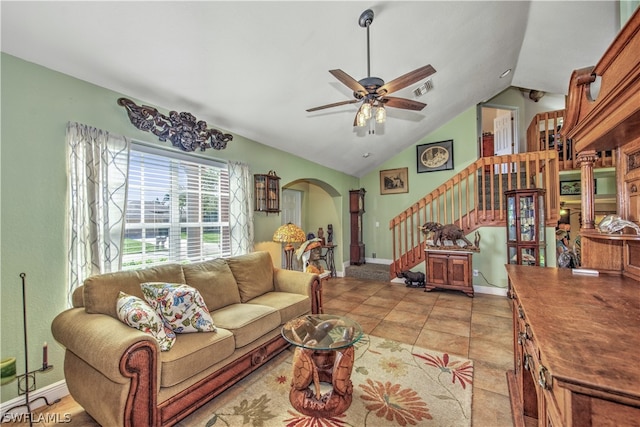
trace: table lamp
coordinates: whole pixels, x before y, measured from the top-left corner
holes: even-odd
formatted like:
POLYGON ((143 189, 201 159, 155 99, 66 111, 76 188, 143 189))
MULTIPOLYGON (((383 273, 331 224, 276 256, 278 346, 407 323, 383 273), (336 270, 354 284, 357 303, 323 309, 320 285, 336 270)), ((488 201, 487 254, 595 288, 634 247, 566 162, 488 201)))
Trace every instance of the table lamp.
POLYGON ((284 248, 285 256, 285 269, 292 270, 294 247, 291 243, 300 243, 307 240, 306 236, 303 230, 296 225, 288 222, 287 224, 280 226, 275 232, 273 236, 273 241, 286 244, 284 248))

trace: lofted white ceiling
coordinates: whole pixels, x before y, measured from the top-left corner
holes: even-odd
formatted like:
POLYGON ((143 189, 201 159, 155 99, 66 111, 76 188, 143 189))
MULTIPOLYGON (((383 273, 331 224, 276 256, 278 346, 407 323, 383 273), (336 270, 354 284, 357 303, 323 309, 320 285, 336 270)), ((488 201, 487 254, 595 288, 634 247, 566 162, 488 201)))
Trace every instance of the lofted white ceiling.
POLYGON ((1 51, 121 93, 141 103, 155 105, 162 109, 190 112, 213 127, 248 138, 354 176, 362 176, 472 106, 486 101, 512 85, 565 95, 572 70, 595 64, 618 32, 618 1, 254 1, 179 1, 23 2, 1 1, 1 51), (339 68, 357 80, 367 77, 367 30, 358 25, 359 16, 368 8, 376 13, 370 28, 371 74, 388 82, 428 63, 437 70, 431 77, 434 88, 419 98, 413 92, 425 79, 393 94, 428 104, 421 112, 387 108, 387 120, 372 136, 365 129, 352 127, 358 104, 350 104, 310 113, 304 111, 312 107, 353 99, 353 92, 327 72, 339 68), (509 68, 513 70, 506 78, 498 77, 509 68))

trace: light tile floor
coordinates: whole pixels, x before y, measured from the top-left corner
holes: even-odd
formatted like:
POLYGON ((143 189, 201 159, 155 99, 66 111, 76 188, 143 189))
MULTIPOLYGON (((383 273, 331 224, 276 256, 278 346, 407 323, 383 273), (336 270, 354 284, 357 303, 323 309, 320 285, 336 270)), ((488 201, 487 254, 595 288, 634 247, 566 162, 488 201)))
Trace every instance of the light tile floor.
MULTIPOLYGON (((419 288, 408 288, 403 283, 380 282, 351 278, 332 278, 325 285, 323 291, 324 313, 347 315, 360 323, 366 333, 431 349, 463 356, 474 361, 474 376, 472 410, 472 427, 513 427, 506 380, 506 370, 512 369, 513 359, 510 305, 507 298, 476 293, 473 299, 461 292, 442 290, 427 292, 419 288)), ((71 426, 98 426, 69 395, 47 412, 72 413, 71 426)), ((59 425, 55 423, 38 423, 46 426, 59 425)))
POLYGON ((346 315, 359 322, 367 333, 443 352, 461 355, 474 361, 474 377, 472 411, 472 426, 477 427, 492 427, 513 426, 506 379, 506 371, 513 368, 512 321, 509 300, 505 297, 477 293, 471 298, 459 291, 437 290, 426 292, 420 288, 410 288, 401 283, 377 282, 352 278, 331 278, 323 288, 323 305, 325 313, 346 315))

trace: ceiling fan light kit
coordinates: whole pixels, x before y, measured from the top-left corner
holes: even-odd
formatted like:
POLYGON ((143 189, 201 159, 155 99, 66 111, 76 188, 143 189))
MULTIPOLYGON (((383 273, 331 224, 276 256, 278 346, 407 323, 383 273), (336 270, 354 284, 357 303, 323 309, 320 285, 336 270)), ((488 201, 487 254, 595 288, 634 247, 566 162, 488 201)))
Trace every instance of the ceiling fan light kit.
POLYGON ((374 127, 371 118, 373 117, 376 123, 380 124, 386 121, 386 107, 390 107, 417 111, 421 111, 427 104, 410 99, 387 96, 390 94, 431 76, 437 71, 430 65, 423 66, 399 77, 387 83, 381 78, 371 76, 370 69, 370 56, 369 27, 373 21, 374 13, 371 9, 367 9, 361 14, 358 22, 360 26, 367 29, 367 77, 358 81, 340 69, 328 70, 332 75, 342 83, 353 91, 353 95, 355 99, 338 102, 308 109, 306 111, 311 112, 348 104, 361 103, 353 123, 354 127, 363 127, 370 123, 371 127, 369 133, 374 133, 374 127))

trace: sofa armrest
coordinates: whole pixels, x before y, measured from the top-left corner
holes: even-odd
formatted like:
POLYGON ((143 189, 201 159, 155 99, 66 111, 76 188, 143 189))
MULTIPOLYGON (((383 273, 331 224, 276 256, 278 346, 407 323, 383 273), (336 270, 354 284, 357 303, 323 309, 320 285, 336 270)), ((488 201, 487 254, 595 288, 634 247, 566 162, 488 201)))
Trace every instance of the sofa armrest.
POLYGON ((322 291, 321 282, 318 275, 299 271, 274 268, 274 283, 275 291, 284 292, 296 293, 309 296, 311 300, 311 312, 315 314, 322 313, 322 291))
MULTIPOLYGON (((54 338, 68 350, 114 383, 122 385, 126 391, 125 406, 117 417, 123 420, 122 424, 133 427, 157 426, 157 399, 160 373, 159 346, 155 339, 149 335, 128 326, 111 316, 102 314, 87 314, 83 308, 72 308, 54 317, 51 328, 54 338)), ((65 374, 67 381, 84 381, 80 374, 74 373, 72 364, 68 366, 65 359, 65 374)), ((114 396, 110 396, 106 401, 118 401, 121 397, 120 392, 108 387, 101 389, 100 384, 94 384, 95 389, 106 393, 109 389, 114 396)))
MULTIPOLYGON (((121 371, 121 363, 129 356, 132 346, 140 347, 140 344, 148 346, 153 359, 158 359, 160 350, 158 343, 153 337, 127 325, 108 315, 86 313, 84 308, 72 308, 61 313, 54 318, 51 327, 53 337, 62 345, 108 378, 117 383, 125 383, 131 379, 121 371)), ((160 376, 156 367, 155 377, 160 376)))

